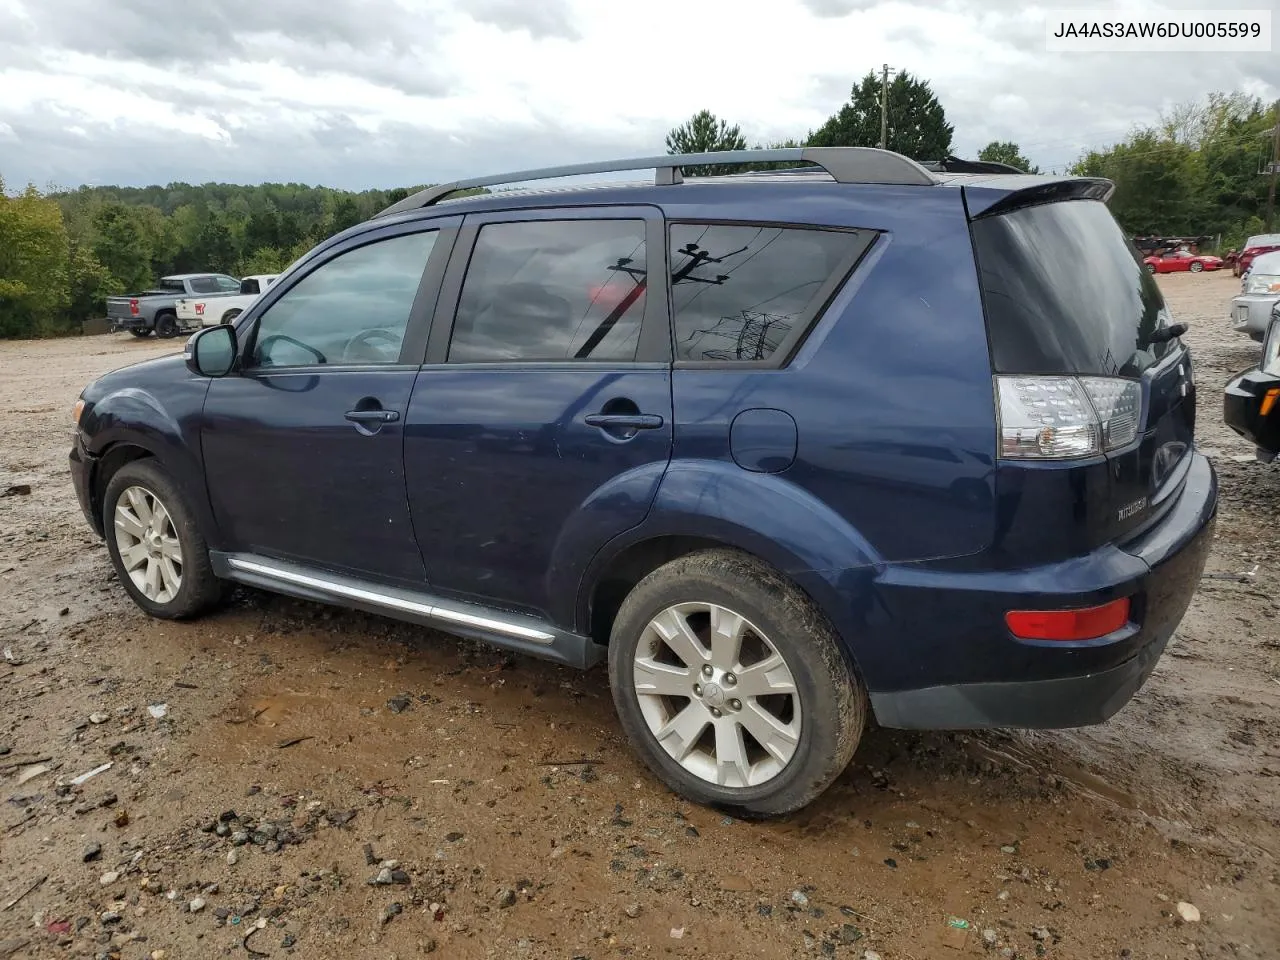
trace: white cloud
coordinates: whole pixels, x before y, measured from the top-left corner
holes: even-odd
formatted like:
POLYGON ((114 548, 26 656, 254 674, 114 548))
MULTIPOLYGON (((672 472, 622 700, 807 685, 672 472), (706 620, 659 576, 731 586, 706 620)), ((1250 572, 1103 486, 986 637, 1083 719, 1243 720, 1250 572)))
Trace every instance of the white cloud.
MULTIPOLYGON (((1064 166, 1086 147, 1103 145, 1176 103, 1215 90, 1242 89, 1269 99, 1280 96, 1280 55, 1047 55, 1042 10, 1005 0, 771 0, 768 4, 739 0, 653 0, 623 17, 617 4, 596 0, 355 0, 207 0, 175 17, 167 0, 0 0, 0 138, 21 140, 25 149, 0 158, 5 182, 124 182, 301 180, 356 188, 436 181, 499 170, 661 151, 665 131, 704 106, 740 126, 751 141, 804 135, 841 105, 856 80, 885 61, 930 81, 956 129, 956 153, 969 156, 990 139, 1013 139, 1041 166, 1064 166)), ((1159 10, 1154 0, 1128 4, 1159 10)))

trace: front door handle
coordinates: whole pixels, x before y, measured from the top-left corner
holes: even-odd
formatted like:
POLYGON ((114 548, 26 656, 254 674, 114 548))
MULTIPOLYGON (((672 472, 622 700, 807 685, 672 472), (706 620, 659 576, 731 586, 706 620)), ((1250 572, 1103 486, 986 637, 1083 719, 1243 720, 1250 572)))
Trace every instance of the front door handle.
POLYGON ((611 430, 628 430, 657 429, 663 427, 664 419, 658 415, 636 413, 632 414, 610 414, 600 413, 585 416, 585 423, 590 426, 611 430))
POLYGON ((399 421, 399 412, 392 410, 374 409, 372 410, 356 410, 348 411, 344 416, 346 420, 356 423, 365 424, 381 424, 399 421))

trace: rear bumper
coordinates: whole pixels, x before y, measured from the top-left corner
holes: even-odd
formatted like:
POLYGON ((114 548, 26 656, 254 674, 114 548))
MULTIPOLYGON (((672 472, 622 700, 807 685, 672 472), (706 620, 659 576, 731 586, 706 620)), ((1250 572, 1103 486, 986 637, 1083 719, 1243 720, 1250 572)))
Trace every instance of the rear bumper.
POLYGON ((134 317, 107 317, 113 328, 119 330, 150 329, 150 326, 143 317, 134 317))
POLYGON ((1280 387, 1280 377, 1270 375, 1254 368, 1232 379, 1227 385, 1224 392, 1224 419, 1227 425, 1240 435, 1251 441, 1260 449, 1272 455, 1280 453, 1280 405, 1275 406, 1269 416, 1264 417, 1261 412, 1261 404, 1268 389, 1280 387))
POLYGON ((888 728, 965 729, 994 727, 1059 728, 1102 723, 1120 710, 1146 681, 1182 618, 1197 587, 1211 545, 1216 516, 1217 478, 1209 461, 1195 452, 1178 498, 1159 522, 1131 542, 1105 547, 1088 556, 1038 569, 960 575, 959 587, 943 585, 958 576, 944 574, 928 589, 924 583, 902 584, 882 595, 899 611, 897 629, 923 628, 932 619, 929 658, 918 667, 932 682, 909 689, 871 691, 877 721, 888 728), (1075 643, 1017 641, 1003 627, 1003 612, 1014 609, 1065 609, 1098 605, 1123 597, 1131 599, 1133 618, 1129 624, 1104 638, 1075 643), (945 670, 960 675, 949 683, 937 675, 945 670))
POLYGON ((1261 342, 1264 338, 1272 311, 1280 300, 1280 297, 1257 294, 1241 294, 1233 298, 1231 306, 1231 326, 1235 331, 1247 334, 1255 340, 1261 342))

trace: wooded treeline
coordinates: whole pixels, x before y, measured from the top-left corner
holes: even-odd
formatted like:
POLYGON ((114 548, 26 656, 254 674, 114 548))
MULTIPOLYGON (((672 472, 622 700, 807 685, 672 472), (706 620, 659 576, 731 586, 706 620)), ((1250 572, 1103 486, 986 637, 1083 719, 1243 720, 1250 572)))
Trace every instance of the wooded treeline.
MULTIPOLYGON (((81 320, 103 314, 105 296, 146 289, 164 274, 211 270, 236 275, 278 272, 323 239, 365 219, 419 187, 352 192, 298 184, 174 184, 137 188, 106 186, 8 192, 0 179, 0 337, 46 336, 78 331, 81 320)), ((1221 235, 1223 248, 1240 245, 1246 235, 1263 231, 1268 179, 1259 173, 1271 153, 1270 131, 1280 108, 1236 92, 1177 107, 1154 126, 1139 128, 1110 147, 1088 151, 1068 168, 1074 174, 1108 177, 1118 184, 1111 206, 1124 229, 1135 235, 1221 235)), ((887 147, 917 159, 942 159, 952 153, 954 129, 928 83, 903 71, 889 84, 887 147)), ((817 131, 766 146, 876 146, 880 135, 879 80, 870 72, 851 89, 850 98, 817 131)), ((672 154, 747 148, 741 129, 704 110, 670 132, 666 146, 672 154)), ((981 159, 996 160, 1038 173, 1015 141, 994 141, 978 152, 981 159)))

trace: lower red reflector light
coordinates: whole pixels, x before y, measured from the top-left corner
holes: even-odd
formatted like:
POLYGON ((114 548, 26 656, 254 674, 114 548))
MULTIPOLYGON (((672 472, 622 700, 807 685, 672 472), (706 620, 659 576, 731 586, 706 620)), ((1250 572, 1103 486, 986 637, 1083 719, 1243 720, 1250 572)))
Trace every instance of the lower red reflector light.
POLYGON ((1009 611, 1005 617, 1008 628, 1017 638, 1029 640, 1074 641, 1097 639, 1119 630, 1129 621, 1130 607, 1130 598, 1123 598, 1101 606, 1070 610, 1038 611, 1009 611))

